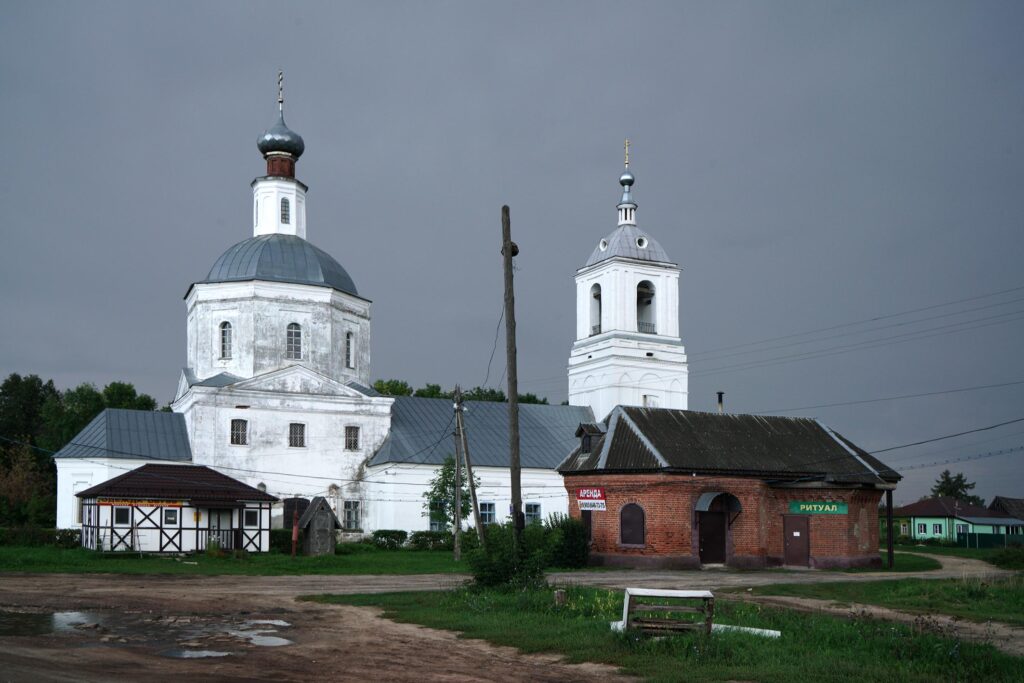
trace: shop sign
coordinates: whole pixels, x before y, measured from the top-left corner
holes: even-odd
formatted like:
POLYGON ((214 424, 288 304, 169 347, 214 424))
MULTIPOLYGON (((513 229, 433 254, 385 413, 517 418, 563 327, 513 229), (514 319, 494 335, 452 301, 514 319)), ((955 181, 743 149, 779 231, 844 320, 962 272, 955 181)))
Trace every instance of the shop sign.
POLYGON ((790 501, 789 506, 789 512, 792 514, 848 514, 848 504, 844 502, 798 501, 790 501))
POLYGON ((98 505, 103 506, 127 506, 150 507, 181 507, 185 505, 185 501, 166 501, 148 500, 130 499, 126 500, 118 499, 101 499, 98 500, 98 505))
POLYGON ((603 487, 577 488, 576 497, 580 511, 606 511, 606 504, 605 491, 603 487))

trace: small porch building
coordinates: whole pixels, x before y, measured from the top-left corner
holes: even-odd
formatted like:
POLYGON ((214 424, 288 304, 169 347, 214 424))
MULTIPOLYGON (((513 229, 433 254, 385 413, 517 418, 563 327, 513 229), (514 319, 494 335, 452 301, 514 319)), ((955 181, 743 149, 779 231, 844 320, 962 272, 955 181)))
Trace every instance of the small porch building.
POLYGON ((211 543, 223 550, 239 549, 251 552, 269 551, 271 507, 276 498, 207 467, 188 464, 147 464, 77 494, 82 506, 81 546, 96 550, 159 553, 185 553, 205 550, 211 543))

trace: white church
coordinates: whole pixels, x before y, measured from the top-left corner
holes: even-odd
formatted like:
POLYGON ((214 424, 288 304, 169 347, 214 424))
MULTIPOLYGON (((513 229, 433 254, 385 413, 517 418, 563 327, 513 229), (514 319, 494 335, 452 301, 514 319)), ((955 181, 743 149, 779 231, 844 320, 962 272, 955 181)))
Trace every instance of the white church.
MULTIPOLYGON (((83 509, 76 494, 147 464, 203 465, 280 498, 325 496, 348 532, 359 535, 382 529, 427 530, 432 524, 422 497, 437 469, 453 451, 453 404, 447 399, 382 396, 371 388, 371 303, 339 262, 307 240, 306 186, 294 174, 304 148, 303 138, 284 124, 282 95, 278 94, 278 121, 257 140, 266 164, 266 174, 253 180, 252 236, 228 248, 214 262, 206 279, 191 284, 185 297, 187 339, 186 358, 170 413, 107 409, 55 456, 58 475, 57 527, 81 527, 83 509)), ((575 432, 580 424, 602 419, 617 405, 687 408, 687 360, 679 334, 678 267, 652 237, 637 226, 628 148, 616 229, 598 241, 584 266, 576 272, 577 328, 568 363, 569 406, 521 405, 522 498, 528 520, 567 511, 568 497, 556 467, 577 444, 575 432)), ((481 484, 477 494, 482 522, 503 521, 511 506, 506 404, 467 401, 465 423, 474 470, 481 484)), ((279 503, 273 512, 276 527, 283 522, 279 503)))

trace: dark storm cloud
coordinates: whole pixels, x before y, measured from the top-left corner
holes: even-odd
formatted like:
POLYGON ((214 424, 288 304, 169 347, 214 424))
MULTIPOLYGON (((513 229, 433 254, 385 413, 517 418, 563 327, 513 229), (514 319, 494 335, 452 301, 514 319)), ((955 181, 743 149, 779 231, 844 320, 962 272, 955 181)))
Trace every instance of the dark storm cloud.
MULTIPOLYGON (((511 204, 514 236, 521 247, 517 285, 521 387, 560 401, 566 394, 565 365, 574 330, 572 274, 614 224, 623 136, 632 137, 639 221, 683 267, 680 298, 683 341, 692 355, 691 408, 708 409, 721 388, 732 411, 759 411, 1023 380, 1020 320, 809 360, 713 373, 711 369, 818 347, 811 345, 715 360, 703 355, 720 348, 1022 286, 1023 8, 1017 3, 707 3, 540 3, 512 8, 474 3, 6 3, 0 11, 0 122, 3 133, 0 372, 35 372, 67 385, 125 379, 167 402, 184 359, 184 293, 226 247, 251 235, 249 181, 263 171, 254 140, 273 120, 275 70, 286 70, 287 120, 308 142, 297 173, 309 186, 309 239, 345 264, 362 293, 374 300, 373 376, 473 385, 483 381, 501 303, 499 207, 511 204)), ((809 411, 867 448, 879 448, 1024 416, 1024 389, 1016 387, 809 411)), ((1023 443, 1021 430, 1004 429, 890 454, 894 464, 929 462, 1023 443)), ((1024 496, 1021 454, 953 466, 979 481, 979 494, 1024 496)), ((896 500, 914 500, 938 474, 937 468, 909 471, 896 500)), ((823 347, 864 340, 847 327, 823 347)), ((502 375, 501 348, 490 381, 502 375)))

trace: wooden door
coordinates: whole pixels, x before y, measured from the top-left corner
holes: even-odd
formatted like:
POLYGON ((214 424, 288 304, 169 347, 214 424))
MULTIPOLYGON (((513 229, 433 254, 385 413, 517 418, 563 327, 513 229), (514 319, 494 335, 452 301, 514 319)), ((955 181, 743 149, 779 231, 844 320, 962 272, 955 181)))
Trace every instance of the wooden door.
POLYGON ((698 512, 698 523, 699 557, 702 564, 724 564, 726 559, 726 512, 698 512))
POLYGON ((228 509, 224 510, 211 509, 209 512, 209 540, 216 541, 222 550, 228 550, 234 548, 234 534, 232 530, 232 510, 228 509))
POLYGON ((809 566, 809 517, 804 515, 785 515, 784 520, 784 564, 794 566, 809 566))

